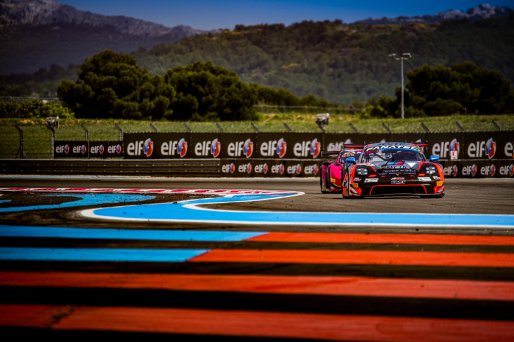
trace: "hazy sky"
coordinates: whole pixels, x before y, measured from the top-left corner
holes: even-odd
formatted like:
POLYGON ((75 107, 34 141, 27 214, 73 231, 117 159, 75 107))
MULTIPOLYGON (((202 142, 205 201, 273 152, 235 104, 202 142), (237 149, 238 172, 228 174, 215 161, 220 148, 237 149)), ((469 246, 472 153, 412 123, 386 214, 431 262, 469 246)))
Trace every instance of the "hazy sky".
POLYGON ((484 0, 480 1, 468 0, 184 0, 56 0, 61 3, 70 5, 80 10, 84 10, 106 15, 122 15, 150 21, 172 27, 178 25, 186 25, 205 30, 224 28, 232 29, 236 24, 251 25, 260 24, 283 23, 287 25, 305 20, 312 20, 316 21, 340 19, 347 23, 368 18, 396 17, 403 15, 410 16, 428 14, 435 14, 452 9, 459 9, 464 11, 481 3, 486 3, 498 6, 514 7, 514 0, 484 0))

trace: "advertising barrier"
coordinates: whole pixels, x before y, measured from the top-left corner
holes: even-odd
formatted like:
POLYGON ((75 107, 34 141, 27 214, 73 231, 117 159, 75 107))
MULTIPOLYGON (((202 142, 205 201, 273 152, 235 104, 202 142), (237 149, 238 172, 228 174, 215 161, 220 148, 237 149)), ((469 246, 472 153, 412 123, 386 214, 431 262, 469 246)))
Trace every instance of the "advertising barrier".
MULTIPOLYGON (((319 172, 323 159, 310 160, 302 159, 253 159, 249 160, 241 159, 220 159, 221 177, 319 177, 319 172)), ((501 160, 462 160, 456 161, 444 160, 439 163, 443 166, 445 178, 499 178, 514 177, 514 159, 505 159, 501 160)))
POLYGON ((482 159, 486 160, 512 159, 514 155, 514 131, 496 132, 427 133, 375 133, 371 134, 351 133, 315 133, 311 132, 249 133, 164 133, 157 132, 141 133, 124 133, 124 143, 125 149, 123 155, 125 159, 215 158, 239 158, 243 159, 262 158, 289 159, 318 159, 322 150, 339 151, 345 143, 361 144, 390 141, 415 142, 423 142, 427 144, 423 151, 427 155, 438 155, 441 159, 450 160, 482 159))
POLYGON ((484 160, 513 158, 514 154, 514 131, 503 131, 501 132, 472 132, 450 133, 397 133, 389 134, 385 133, 367 134, 346 134, 326 133, 324 139, 324 147, 328 150, 338 150, 346 143, 363 144, 377 142, 393 141, 410 142, 420 142, 428 143, 423 152, 427 155, 437 155, 442 159, 454 160, 477 159, 486 159, 484 160))
POLYGON ((296 159, 254 159, 250 160, 238 159, 221 159, 221 176, 226 177, 315 177, 319 176, 320 167, 322 160, 318 159, 314 160, 296 159))
POLYGON ((72 158, 76 159, 89 158, 123 158, 123 142, 119 141, 54 141, 54 158, 58 159, 65 158, 72 158))
POLYGON ((76 158, 80 159, 85 158, 89 158, 88 147, 88 141, 54 141, 54 148, 53 152, 54 158, 76 158))
POLYGON ((144 158, 152 159, 173 158, 273 158, 282 159, 287 158, 314 159, 319 157, 323 146, 323 135, 319 133, 294 133, 290 132, 282 133, 157 133, 124 133, 124 140, 126 148, 124 155, 125 159, 144 158))
POLYGON ((440 162, 442 163, 446 179, 447 178, 497 178, 514 177, 514 159, 504 159, 502 160, 474 160, 444 161, 440 162))
POLYGON ((425 143, 424 152, 426 156, 435 155, 439 156, 447 177, 512 177, 514 160, 514 131, 494 132, 415 133, 375 133, 371 134, 351 133, 281 132, 225 133, 226 132, 210 133, 169 132, 124 133, 122 141, 56 141, 54 145, 54 158, 115 158, 147 160, 162 159, 220 159, 221 175, 229 177, 317 177, 322 162, 321 151, 338 151, 346 144, 361 144, 390 141, 414 142, 425 143))
POLYGON ((123 157, 123 142, 119 141, 89 141, 89 158, 119 158, 123 157))

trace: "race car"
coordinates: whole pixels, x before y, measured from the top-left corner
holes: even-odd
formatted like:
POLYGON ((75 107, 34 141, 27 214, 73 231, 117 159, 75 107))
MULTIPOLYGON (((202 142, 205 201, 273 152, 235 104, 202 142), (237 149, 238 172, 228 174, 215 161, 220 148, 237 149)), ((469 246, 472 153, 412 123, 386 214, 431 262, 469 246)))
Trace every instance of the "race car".
POLYGON ((337 157, 333 160, 323 162, 321 166, 320 179, 320 187, 322 193, 341 193, 341 183, 342 165, 345 164, 345 160, 349 157, 357 157, 364 145, 345 144, 343 148, 339 151, 322 151, 321 156, 328 156, 337 155, 337 157))
POLYGON ((443 167, 438 163, 439 157, 434 155, 427 160, 421 149, 425 144, 398 142, 371 143, 364 146, 358 158, 350 157, 345 159, 345 164, 342 169, 342 198, 355 198, 371 196, 402 195, 412 195, 428 197, 443 197, 445 193, 443 167))

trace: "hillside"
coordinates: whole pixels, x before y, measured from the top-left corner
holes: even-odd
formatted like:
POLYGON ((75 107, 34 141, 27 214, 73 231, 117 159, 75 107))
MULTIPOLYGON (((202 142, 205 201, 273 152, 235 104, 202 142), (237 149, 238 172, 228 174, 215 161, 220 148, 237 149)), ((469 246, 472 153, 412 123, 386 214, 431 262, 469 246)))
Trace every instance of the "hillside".
POLYGON ((323 97, 333 102, 349 104, 354 101, 381 95, 393 95, 400 82, 400 63, 387 56, 393 52, 410 52, 414 57, 405 63, 405 71, 426 64, 441 64, 448 65, 469 60, 483 67, 500 70, 509 80, 514 80, 514 15, 478 20, 467 19, 446 21, 440 23, 374 24, 361 23, 347 24, 337 21, 313 22, 307 21, 287 26, 282 25, 238 26, 233 30, 226 30, 220 33, 195 36, 170 45, 161 45, 149 51, 135 54, 141 65, 159 75, 169 68, 199 60, 208 60, 234 71, 245 81, 271 86, 285 88, 301 96, 312 94, 323 97))
POLYGON ((33 72, 41 68, 46 68, 54 64, 66 67, 71 64, 81 64, 86 57, 105 49, 109 49, 119 52, 130 52, 142 48, 150 48, 158 44, 173 43, 179 40, 202 32, 187 26, 178 26, 171 28, 162 25, 123 16, 106 16, 77 10, 70 6, 60 4, 53 0, 6 0, 0 2, 0 74, 25 73, 33 72))
POLYGON ((452 11, 433 16, 370 19, 348 24, 338 20, 321 22, 305 21, 286 26, 282 24, 248 26, 238 25, 234 29, 215 32, 201 32, 185 26, 170 28, 136 19, 117 16, 104 16, 88 12, 82 12, 51 0, 8 0, 0 2, 0 96, 56 95, 56 86, 62 78, 73 78, 74 68, 66 70, 69 64, 81 64, 85 58, 105 49, 121 52, 132 52, 140 65, 154 74, 162 75, 170 68, 198 61, 210 61, 235 72, 246 82, 287 89, 299 96, 313 94, 335 103, 348 104, 383 95, 392 96, 400 84, 400 63, 387 56, 394 52, 410 52, 414 58, 405 62, 405 72, 424 64, 449 65, 469 60, 482 67, 498 70, 514 82, 514 10, 483 5, 464 11, 452 11))

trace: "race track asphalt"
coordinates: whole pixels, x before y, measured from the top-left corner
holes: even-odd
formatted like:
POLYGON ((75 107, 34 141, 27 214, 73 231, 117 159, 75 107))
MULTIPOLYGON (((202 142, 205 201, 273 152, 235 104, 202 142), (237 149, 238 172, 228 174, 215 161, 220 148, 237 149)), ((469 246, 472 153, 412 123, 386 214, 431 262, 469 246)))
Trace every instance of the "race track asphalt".
MULTIPOLYGON (((172 178, 0 176, 0 335, 10 338, 48 338, 52 340, 89 339, 159 340, 282 341, 323 341, 334 340, 357 341, 514 341, 514 227, 445 226, 305 225, 264 225, 257 223, 238 223, 115 221, 83 216, 82 210, 117 205, 115 196, 102 198, 106 203, 87 202, 103 189, 241 189, 303 192, 303 195, 269 200, 209 205, 205 208, 258 212, 298 212, 410 214, 478 215, 514 216, 514 179, 447 179, 446 196, 440 199, 401 197, 345 200, 338 194, 320 194, 319 179, 206 179, 172 178), (8 212, 6 208, 22 206, 28 210, 8 212), (58 188, 75 188, 73 193, 63 193, 58 188), (81 206, 73 207, 81 193, 81 206), (31 209, 43 203, 49 207, 31 209)), ((213 198, 212 193, 150 193, 125 211, 138 213, 138 203, 157 204, 165 202, 178 205, 184 200, 213 198)), ((123 197, 135 201, 137 197, 123 197)))

